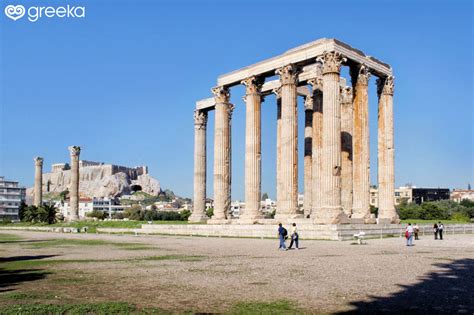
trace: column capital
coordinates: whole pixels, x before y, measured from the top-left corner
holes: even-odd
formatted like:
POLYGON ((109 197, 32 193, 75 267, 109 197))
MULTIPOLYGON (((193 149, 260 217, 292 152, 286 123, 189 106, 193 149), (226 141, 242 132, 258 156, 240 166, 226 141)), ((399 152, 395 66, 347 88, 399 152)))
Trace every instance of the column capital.
POLYGON ((214 96, 216 103, 225 103, 229 102, 230 98, 230 92, 228 88, 223 86, 219 86, 212 88, 211 91, 214 95, 214 96))
POLYGON ((198 129, 204 129, 206 128, 208 115, 207 112, 199 110, 195 110, 194 113, 194 120, 195 128, 198 129))
POLYGON ((69 146, 68 148, 70 152, 71 157, 79 157, 81 149, 79 146, 69 146))
POLYGON ((281 89, 279 86, 278 88, 274 88, 272 91, 272 93, 274 93, 277 99, 280 98, 281 98, 281 89))
POLYGON ((353 86, 358 85, 368 85, 369 80, 371 75, 370 70, 366 65, 362 64, 361 65, 355 66, 350 68, 350 74, 353 85, 353 86))
POLYGON ((228 117, 229 121, 230 121, 232 117, 233 111, 235 107, 233 104, 229 103, 226 109, 228 114, 228 117))
POLYGON ((394 76, 387 76, 389 77, 381 78, 377 79, 376 84, 377 82, 377 93, 380 97, 381 94, 389 95, 393 96, 394 92, 394 76))
POLYGON ((308 81, 308 85, 309 83, 312 87, 313 91, 317 90, 322 91, 323 89, 323 79, 320 77, 315 77, 317 78, 309 79, 308 81))
POLYGON ((341 104, 350 104, 351 106, 353 99, 353 90, 351 87, 347 86, 345 87, 341 87, 341 91, 340 96, 341 100, 341 104))
POLYGON ((274 72, 281 77, 280 78, 281 85, 296 84, 297 82, 297 74, 298 72, 296 66, 292 64, 290 64, 279 68, 274 72))
POLYGON ((329 73, 340 73, 340 68, 341 64, 347 60, 347 59, 343 57, 341 53, 336 51, 328 51, 330 52, 325 52, 324 51, 323 56, 317 58, 317 62, 318 61, 322 62, 323 66, 323 67, 322 71, 323 75, 329 73))
POLYGON ((253 76, 251 77, 250 77, 241 81, 241 84, 244 84, 246 87, 246 95, 252 95, 252 94, 256 95, 260 95, 261 93, 261 89, 263 82, 260 78, 253 76))
POLYGON ((306 96, 304 100, 304 105, 305 111, 313 111, 314 109, 314 100, 312 96, 306 96))
POLYGON ((42 166, 43 164, 44 159, 41 157, 35 157, 34 159, 36 167, 37 166, 42 166))

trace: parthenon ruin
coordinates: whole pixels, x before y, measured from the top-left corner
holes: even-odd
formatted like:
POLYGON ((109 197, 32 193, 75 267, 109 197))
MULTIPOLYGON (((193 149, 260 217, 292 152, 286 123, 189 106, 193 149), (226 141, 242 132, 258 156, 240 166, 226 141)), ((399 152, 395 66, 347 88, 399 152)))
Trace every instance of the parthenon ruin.
POLYGON ((276 175, 277 207, 275 219, 284 220, 305 217, 317 224, 376 223, 375 218, 370 213, 369 198, 370 187, 368 86, 371 75, 377 76, 378 112, 378 183, 380 195, 378 222, 385 224, 400 222, 394 207, 394 174, 393 107, 394 79, 390 66, 335 39, 321 39, 290 50, 280 55, 230 73, 221 75, 212 91, 214 97, 198 101, 194 112, 195 126, 194 177, 194 206, 190 221, 206 221, 205 205, 206 197, 206 129, 208 112, 215 109, 214 154, 214 216, 207 222, 217 224, 230 223, 229 215, 231 192, 231 121, 234 106, 230 101, 230 88, 242 84, 246 86, 245 169, 245 210, 237 221, 244 224, 258 223, 263 218, 260 207, 261 189, 261 105, 264 98, 272 93, 276 94, 277 164, 276 175), (304 212, 299 211, 297 202, 298 192, 298 126, 297 96, 305 97, 305 112, 304 189, 304 212), (341 66, 349 67, 352 86, 346 86, 346 80, 340 76, 341 66), (276 75, 280 76, 278 80, 268 79, 276 75))

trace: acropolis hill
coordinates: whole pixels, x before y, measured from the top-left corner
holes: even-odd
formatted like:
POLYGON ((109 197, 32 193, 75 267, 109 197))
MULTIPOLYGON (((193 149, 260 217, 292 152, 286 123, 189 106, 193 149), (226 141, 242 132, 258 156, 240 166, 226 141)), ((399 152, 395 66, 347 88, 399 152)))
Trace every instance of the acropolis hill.
MULTIPOLYGON (((128 194, 133 190, 140 190, 151 195, 158 195, 161 190, 159 181, 149 175, 147 166, 129 167, 90 161, 79 160, 79 191, 81 197, 99 198, 108 197, 116 197, 128 194)), ((42 188, 43 194, 54 195, 66 190, 70 190, 71 168, 68 163, 59 163, 51 165, 51 173, 43 173, 42 188)))

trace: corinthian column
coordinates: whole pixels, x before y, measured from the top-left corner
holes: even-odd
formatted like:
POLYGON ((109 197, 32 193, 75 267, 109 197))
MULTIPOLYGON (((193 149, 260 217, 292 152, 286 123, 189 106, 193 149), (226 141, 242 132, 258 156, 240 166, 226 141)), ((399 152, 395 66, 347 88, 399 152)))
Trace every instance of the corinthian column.
POLYGON ((70 204, 69 221, 74 221, 79 219, 79 159, 81 148, 78 146, 70 146, 69 148, 71 160, 71 171, 70 169, 71 174, 69 194, 70 194, 70 204))
POLYGON ((341 159, 341 201, 344 212, 349 218, 352 214, 353 200, 353 152, 352 148, 353 132, 353 118, 352 95, 352 87, 341 87, 341 144, 342 148, 341 159))
POLYGON ((212 89, 215 98, 215 121, 214 144, 214 212, 211 223, 225 223, 228 218, 230 209, 231 187, 231 153, 230 136, 231 127, 230 122, 233 105, 229 103, 230 94, 227 88, 221 87, 216 87, 212 89))
POLYGON ((341 116, 340 93, 340 67, 343 59, 340 53, 332 51, 333 52, 326 52, 323 57, 323 102, 324 106, 323 117, 323 140, 322 163, 322 210, 315 216, 315 223, 322 224, 329 224, 348 223, 348 217, 343 211, 341 201, 341 116))
POLYGON ((298 217, 297 187, 297 175, 298 171, 297 158, 297 91, 296 80, 297 82, 296 68, 292 65, 287 65, 275 71, 280 76, 281 88, 281 198, 278 202, 280 205, 275 217, 277 219, 281 219, 298 217))
POLYGON ((322 144, 323 122, 323 83, 322 78, 317 78, 307 81, 312 86, 314 103, 313 120, 312 125, 313 123, 312 150, 312 203, 311 216, 312 218, 318 215, 321 211, 322 199, 322 195, 321 191, 322 187, 322 165, 321 161, 322 153, 322 144))
POLYGON ((207 216, 205 211, 206 197, 206 138, 207 116, 208 118, 207 112, 196 110, 194 113, 195 137, 194 156, 194 200, 193 211, 188 220, 192 222, 201 222, 207 220, 207 216))
POLYGON ((273 90, 273 92, 276 96, 277 110, 277 138, 276 142, 277 144, 276 151, 277 149, 276 158, 276 192, 277 208, 276 212, 278 213, 282 211, 281 208, 282 203, 281 202, 281 145, 281 94, 281 90, 282 89, 278 88, 273 90))
POLYGON ((255 223, 255 220, 263 217, 260 212, 261 188, 261 93, 260 91, 262 82, 253 76, 241 82, 246 86, 246 93, 245 97, 246 107, 246 140, 245 144, 246 148, 245 155, 245 211, 240 217, 241 222, 255 223))
POLYGON ((312 196, 312 149, 313 127, 313 120, 314 100, 312 96, 307 96, 305 99, 305 110, 304 149, 304 202, 303 200, 304 216, 305 218, 310 216, 311 212, 312 196))
POLYGON ((42 183, 43 169, 42 171, 43 165, 43 158, 41 157, 36 157, 35 159, 34 157, 35 165, 35 172, 34 193, 34 204, 37 208, 38 207, 42 205, 42 183))
POLYGON ((354 91, 353 95, 354 117, 353 144, 353 213, 351 219, 353 223, 370 223, 370 155, 369 132, 369 123, 368 84, 370 77, 369 69, 366 66, 363 65, 351 68, 351 74, 354 91))
POLYGON ((392 75, 386 78, 377 80, 377 90, 379 98, 378 115, 378 184, 379 212, 378 210, 379 223, 399 223, 399 219, 394 206, 394 150, 393 127, 393 107, 394 79, 392 75))

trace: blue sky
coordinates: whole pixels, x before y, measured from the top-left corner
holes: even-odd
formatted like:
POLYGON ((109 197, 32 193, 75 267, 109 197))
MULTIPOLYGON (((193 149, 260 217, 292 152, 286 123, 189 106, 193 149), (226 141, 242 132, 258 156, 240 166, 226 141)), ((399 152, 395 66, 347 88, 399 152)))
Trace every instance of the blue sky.
MULTIPOLYGON (((162 185, 184 196, 192 196, 193 176, 193 110, 196 100, 208 97, 219 75, 279 54, 291 48, 322 37, 337 38, 392 65, 396 79, 394 106, 395 124, 396 186, 411 183, 418 186, 465 188, 469 182, 474 185, 473 158, 473 7, 471 1, 325 1, 98 1, 25 1, 1 0, 0 155, 0 174, 31 187, 34 177, 34 155, 45 157, 45 171, 53 163, 69 161, 67 145, 83 146, 82 158, 131 166, 145 164, 162 185), (8 20, 2 11, 8 4, 22 4, 26 7, 41 6, 81 5, 86 7, 86 18, 42 18, 33 24, 24 18, 17 21, 8 20)), ((238 87, 232 90, 232 102, 237 106, 233 116, 232 199, 244 199, 244 145, 245 109, 241 98, 245 89, 238 87)), ((275 196, 276 105, 273 97, 268 97, 263 105, 262 119, 263 191, 275 196)), ((375 78, 371 78, 370 91, 371 181, 376 184, 377 99, 375 92, 375 78)), ((213 117, 211 113, 208 126, 208 195, 212 198, 213 117)), ((299 110, 300 193, 302 191, 303 105, 300 99, 299 110)))

